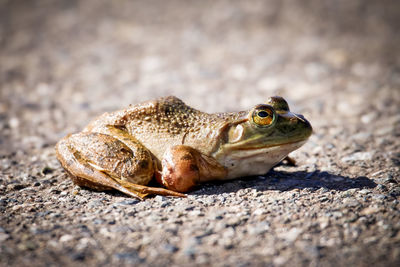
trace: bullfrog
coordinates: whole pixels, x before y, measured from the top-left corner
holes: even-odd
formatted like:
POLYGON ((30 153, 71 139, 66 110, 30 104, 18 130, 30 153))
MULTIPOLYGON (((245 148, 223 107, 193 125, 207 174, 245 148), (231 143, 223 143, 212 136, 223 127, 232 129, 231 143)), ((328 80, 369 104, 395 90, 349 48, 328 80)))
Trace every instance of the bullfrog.
POLYGON ((259 104, 246 111, 210 114, 192 108, 176 97, 171 96, 133 105, 121 110, 104 114, 94 120, 79 133, 67 135, 56 144, 56 156, 75 184, 97 190, 118 190, 130 196, 142 199, 150 194, 173 196, 182 196, 200 183, 215 180, 227 180, 247 176, 266 174, 275 165, 281 161, 291 152, 304 144, 313 131, 310 124, 302 115, 291 113, 287 102, 280 96, 270 97, 265 103, 259 104), (153 179, 166 188, 148 186, 153 179))

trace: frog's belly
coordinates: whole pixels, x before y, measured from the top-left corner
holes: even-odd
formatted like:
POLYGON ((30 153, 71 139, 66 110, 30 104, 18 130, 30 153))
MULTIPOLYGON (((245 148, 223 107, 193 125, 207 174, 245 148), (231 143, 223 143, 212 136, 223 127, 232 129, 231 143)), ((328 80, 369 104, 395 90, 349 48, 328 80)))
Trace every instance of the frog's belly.
POLYGON ((266 173, 274 166, 282 160, 291 152, 302 146, 306 142, 301 140, 301 142, 289 144, 282 146, 269 147, 255 150, 243 150, 233 151, 228 155, 223 156, 217 159, 220 163, 228 169, 228 175, 223 179, 232 179, 245 176, 257 175, 261 175, 266 173))

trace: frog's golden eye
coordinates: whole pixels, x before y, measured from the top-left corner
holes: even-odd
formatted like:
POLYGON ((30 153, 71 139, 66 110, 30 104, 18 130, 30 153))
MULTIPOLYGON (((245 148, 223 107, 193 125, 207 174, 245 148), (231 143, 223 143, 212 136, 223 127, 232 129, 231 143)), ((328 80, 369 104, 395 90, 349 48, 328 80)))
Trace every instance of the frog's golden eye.
POLYGON ((264 105, 259 105, 255 107, 252 113, 252 121, 259 126, 263 126, 264 127, 272 125, 275 120, 276 115, 274 110, 271 106, 263 104, 264 105))

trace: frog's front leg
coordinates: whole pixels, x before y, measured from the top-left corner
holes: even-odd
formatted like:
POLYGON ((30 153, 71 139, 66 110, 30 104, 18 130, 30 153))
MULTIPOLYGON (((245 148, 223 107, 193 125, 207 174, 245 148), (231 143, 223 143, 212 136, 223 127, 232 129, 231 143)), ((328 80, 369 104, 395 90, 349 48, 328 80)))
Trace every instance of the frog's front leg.
POLYGON ((156 177, 159 182, 169 189, 179 192, 186 192, 192 189, 196 185, 202 182, 223 179, 227 174, 226 168, 219 163, 212 157, 203 154, 197 150, 189 146, 182 145, 178 145, 167 149, 162 160, 162 173, 156 173, 156 177))
POLYGON ((177 196, 184 196, 182 194, 161 188, 145 187, 154 175, 155 167, 150 152, 136 140, 124 132, 118 129, 108 128, 103 131, 108 133, 86 132, 70 135, 59 141, 56 146, 56 150, 57 156, 62 165, 76 184, 98 190, 105 190, 116 189, 128 195, 141 199, 150 194, 168 195, 177 196))

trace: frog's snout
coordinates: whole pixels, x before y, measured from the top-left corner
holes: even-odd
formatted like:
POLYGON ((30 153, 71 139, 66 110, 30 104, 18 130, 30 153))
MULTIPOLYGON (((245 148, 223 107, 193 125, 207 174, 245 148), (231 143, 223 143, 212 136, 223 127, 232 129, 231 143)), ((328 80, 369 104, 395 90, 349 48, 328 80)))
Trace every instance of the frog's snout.
POLYGON ((313 130, 313 129, 310 123, 303 115, 299 114, 294 114, 297 119, 297 123, 300 125, 303 130, 304 134, 307 138, 312 134, 313 130))

